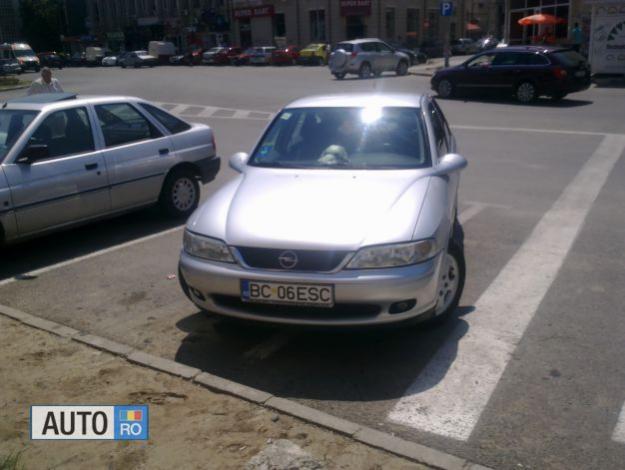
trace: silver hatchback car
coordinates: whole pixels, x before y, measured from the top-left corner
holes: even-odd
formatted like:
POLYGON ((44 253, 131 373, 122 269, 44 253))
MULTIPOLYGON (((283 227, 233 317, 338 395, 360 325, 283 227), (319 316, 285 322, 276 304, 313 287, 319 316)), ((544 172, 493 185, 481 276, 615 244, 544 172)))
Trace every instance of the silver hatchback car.
POLYGON ((272 122, 249 157, 246 153, 234 154, 229 163, 240 174, 215 193, 188 220, 179 265, 180 281, 185 294, 201 309, 232 317, 276 323, 315 325, 358 325, 381 324, 411 320, 443 320, 456 308, 463 288, 465 271, 461 228, 457 220, 457 195, 460 171, 468 162, 456 152, 456 143, 438 105, 428 96, 393 94, 324 96, 301 99, 285 107, 272 122))
POLYGON ((338 43, 331 54, 328 63, 331 72, 337 79, 341 80, 348 74, 354 74, 362 78, 369 78, 372 74, 378 76, 387 71, 391 71, 400 76, 407 75, 411 60, 407 54, 397 51, 381 40, 373 38, 374 39, 362 39, 338 43))
POLYGON ((216 156, 213 132, 207 125, 190 124, 141 99, 121 96, 84 98, 69 94, 54 93, 34 95, 9 101, 0 106, 0 244, 136 209, 159 202, 168 215, 187 218, 198 205, 200 196, 199 182, 209 182, 219 170, 220 161, 216 156))

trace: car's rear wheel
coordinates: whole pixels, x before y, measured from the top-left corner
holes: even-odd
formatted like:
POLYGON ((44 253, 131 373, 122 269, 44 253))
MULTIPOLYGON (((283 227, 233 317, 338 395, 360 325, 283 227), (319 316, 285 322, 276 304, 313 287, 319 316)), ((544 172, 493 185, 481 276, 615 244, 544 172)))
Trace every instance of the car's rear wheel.
POLYGON ((438 95, 442 98, 449 98, 453 96, 454 92, 454 88, 453 83, 447 79, 443 79, 439 81, 437 87, 437 91, 438 95))
POLYGON ((537 97, 537 92, 536 88, 534 84, 526 81, 519 84, 517 87, 515 95, 518 102, 526 104, 533 102, 537 97))
POLYGON ((359 76, 361 79, 365 79, 370 77, 372 72, 371 66, 368 62, 364 62, 361 66, 359 70, 359 76))
POLYGON ((409 67, 407 62, 402 60, 397 66, 396 73, 399 76, 404 76, 408 73, 408 69, 409 67))
POLYGON ((200 187, 195 173, 188 169, 177 169, 168 175, 163 185, 160 198, 160 204, 163 210, 169 215, 176 218, 183 218, 187 217, 197 208, 200 197, 200 187))
POLYGON ((345 78, 346 74, 344 73, 334 73, 333 75, 335 76, 337 80, 343 80, 345 78))

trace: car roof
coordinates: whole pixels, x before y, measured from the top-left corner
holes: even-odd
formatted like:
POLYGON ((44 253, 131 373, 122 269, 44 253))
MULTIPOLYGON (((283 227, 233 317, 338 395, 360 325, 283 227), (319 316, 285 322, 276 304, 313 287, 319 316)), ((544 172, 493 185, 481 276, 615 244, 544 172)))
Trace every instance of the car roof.
POLYGON ((39 111, 51 109, 61 109, 69 107, 91 104, 98 104, 128 102, 144 102, 140 98, 128 96, 95 96, 79 95, 68 93, 45 93, 11 99, 0 105, 0 109, 13 109, 32 110, 39 111))
POLYGON ((525 46, 509 46, 505 47, 497 48, 493 51, 500 52, 539 52, 547 54, 552 52, 565 50, 570 49, 565 47, 559 46, 535 45, 529 45, 525 46))
POLYGON ((340 43, 361 44, 361 43, 374 42, 383 42, 381 39, 377 38, 362 38, 360 39, 344 41, 340 41, 340 43))
POLYGON ((299 99, 287 105, 284 109, 295 108, 334 107, 357 107, 372 106, 395 107, 404 107, 419 108, 423 95, 419 94, 397 93, 362 93, 358 94, 341 94, 312 96, 299 99))

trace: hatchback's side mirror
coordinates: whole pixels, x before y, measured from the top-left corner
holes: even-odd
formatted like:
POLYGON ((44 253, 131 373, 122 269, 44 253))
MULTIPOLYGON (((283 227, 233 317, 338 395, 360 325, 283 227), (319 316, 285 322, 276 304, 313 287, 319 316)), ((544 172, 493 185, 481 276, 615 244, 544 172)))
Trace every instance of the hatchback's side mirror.
POLYGON ((459 154, 450 153, 445 155, 440 159, 433 172, 433 176, 442 176, 447 175, 451 173, 459 171, 465 168, 468 164, 467 160, 459 154))
POLYGON ((229 160, 229 166, 234 170, 240 173, 242 173, 249 158, 248 154, 244 152, 238 152, 231 156, 229 160))
POLYGON ((23 150, 17 159, 15 163, 26 164, 31 164, 36 161, 48 158, 49 156, 49 150, 48 145, 44 144, 30 144, 23 150))

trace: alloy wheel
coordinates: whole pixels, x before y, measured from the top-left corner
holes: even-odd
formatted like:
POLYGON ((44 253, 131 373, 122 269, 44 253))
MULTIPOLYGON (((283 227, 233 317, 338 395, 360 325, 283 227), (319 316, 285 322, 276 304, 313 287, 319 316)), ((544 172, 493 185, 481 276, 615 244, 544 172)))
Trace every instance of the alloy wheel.
POLYGON ((195 186, 189 178, 185 177, 182 177, 176 180, 172 188, 172 199, 173 205, 178 211, 183 212, 188 211, 194 204, 197 196, 195 186))
POLYGON ((525 83, 520 84, 517 90, 517 98, 520 102, 525 103, 529 103, 535 99, 536 92, 535 88, 533 84, 528 82, 523 82, 525 83))
POLYGON ((460 272, 457 260, 451 254, 447 253, 443 262, 439 282, 438 300, 435 311, 436 316, 440 315, 446 311, 453 302, 459 287, 460 272))

